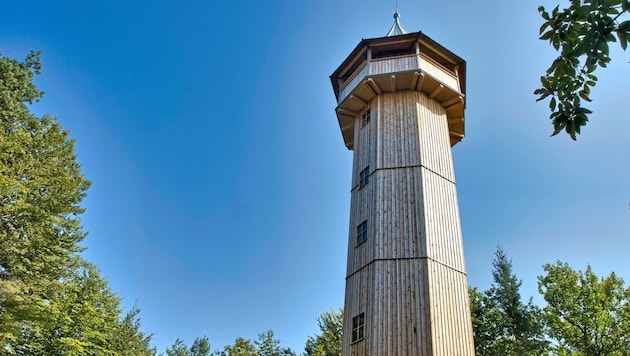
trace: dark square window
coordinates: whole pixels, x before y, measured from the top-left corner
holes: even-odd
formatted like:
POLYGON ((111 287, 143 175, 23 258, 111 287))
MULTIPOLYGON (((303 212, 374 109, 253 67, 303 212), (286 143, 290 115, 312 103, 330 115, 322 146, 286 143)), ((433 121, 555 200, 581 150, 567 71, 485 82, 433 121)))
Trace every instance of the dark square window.
POLYGON ((367 229, 367 219, 357 226, 357 245, 360 245, 366 241, 368 236, 367 229))
POLYGON ((370 176, 369 166, 360 172, 359 188, 361 188, 368 184, 369 182, 369 174, 370 176))
POLYGON ((362 126, 368 125, 367 124, 370 122, 371 114, 369 109, 362 114, 362 126))
POLYGON ((365 318, 364 313, 362 313, 357 316, 354 317, 352 321, 352 341, 353 343, 361 340, 365 337, 364 336, 365 318))

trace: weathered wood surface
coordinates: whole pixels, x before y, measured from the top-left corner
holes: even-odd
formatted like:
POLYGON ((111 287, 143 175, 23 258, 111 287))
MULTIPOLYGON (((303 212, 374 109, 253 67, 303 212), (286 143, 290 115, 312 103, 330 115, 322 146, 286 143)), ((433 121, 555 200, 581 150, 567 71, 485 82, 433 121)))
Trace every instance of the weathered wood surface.
POLYGON ((354 88, 362 81, 363 81, 368 74, 369 70, 369 65, 368 67, 365 62, 364 64, 357 69, 357 70, 349 79, 344 85, 341 91, 340 96, 346 97, 347 95, 351 93, 354 88))
POLYGON ((432 76, 447 86, 459 92, 461 89, 458 78, 455 73, 437 63, 427 56, 422 54, 418 55, 406 55, 369 60, 364 63, 342 84, 338 101, 341 102, 362 82, 368 77, 385 74, 412 71, 421 71, 432 76))
POLYGON ((461 89, 457 76, 449 69, 444 68, 429 57, 425 55, 420 55, 419 60, 419 68, 436 78, 445 84, 461 92, 461 89))
POLYGON ((460 223, 446 109, 438 102, 417 91, 406 90, 379 94, 367 105, 371 111, 371 121, 363 127, 360 112, 356 118, 354 140, 354 155, 348 251, 343 349, 343 355, 474 355, 460 223), (366 319, 364 340, 351 344, 352 317, 365 312, 366 319), (356 226, 368 220, 368 240, 357 247, 356 226), (371 174, 369 184, 359 188, 359 173, 369 166, 371 174))

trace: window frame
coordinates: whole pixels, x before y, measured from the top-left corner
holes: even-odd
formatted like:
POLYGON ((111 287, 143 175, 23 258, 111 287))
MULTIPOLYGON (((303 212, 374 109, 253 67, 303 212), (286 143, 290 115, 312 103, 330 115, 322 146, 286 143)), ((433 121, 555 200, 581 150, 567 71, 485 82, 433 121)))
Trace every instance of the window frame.
POLYGON ((371 111, 369 108, 363 112, 361 116, 362 120, 362 127, 365 127, 371 120, 371 111))
POLYGON ((367 220, 365 220, 361 222, 361 223, 357 225, 357 232, 356 236, 357 240, 357 246, 359 246, 366 242, 368 238, 368 231, 367 220))
POLYGON ((359 189, 360 189, 366 186, 369 182, 370 171, 369 170, 369 166, 368 166, 360 172, 359 177, 359 189))
POLYGON ((365 313, 360 313, 359 315, 355 316, 352 320, 351 343, 356 343, 365 339, 365 313))

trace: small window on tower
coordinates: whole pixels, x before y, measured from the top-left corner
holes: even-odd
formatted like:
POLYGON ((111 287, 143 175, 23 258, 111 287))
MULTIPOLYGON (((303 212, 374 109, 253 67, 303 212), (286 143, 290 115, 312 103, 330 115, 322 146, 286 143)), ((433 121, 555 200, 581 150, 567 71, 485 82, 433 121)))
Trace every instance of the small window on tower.
POLYGON ((357 246, 362 244, 367 241, 368 236, 367 229, 367 219, 357 226, 357 246))
POLYGON ((363 339, 364 338, 364 334, 365 318, 364 313, 362 313, 357 316, 354 317, 352 323, 352 343, 357 342, 363 339))
POLYGON ((370 121, 370 111, 368 108, 362 115, 362 126, 363 126, 367 125, 370 121))
POLYGON ((370 176, 369 166, 360 172, 360 175, 359 188, 362 188, 369 183, 369 174, 370 176))

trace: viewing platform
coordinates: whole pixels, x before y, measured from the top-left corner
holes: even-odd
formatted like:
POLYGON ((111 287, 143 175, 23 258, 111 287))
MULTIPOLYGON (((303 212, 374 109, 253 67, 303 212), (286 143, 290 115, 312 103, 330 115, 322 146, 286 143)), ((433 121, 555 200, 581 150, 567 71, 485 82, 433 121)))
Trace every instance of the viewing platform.
POLYGON ((397 36, 394 42, 391 37, 363 40, 335 72, 330 76, 338 104, 336 111, 343 137, 348 149, 353 149, 354 131, 355 121, 373 98, 382 93, 410 90, 418 91, 437 101, 445 108, 447 113, 451 147, 464 138, 465 82, 465 61, 460 58, 420 32, 397 36))

